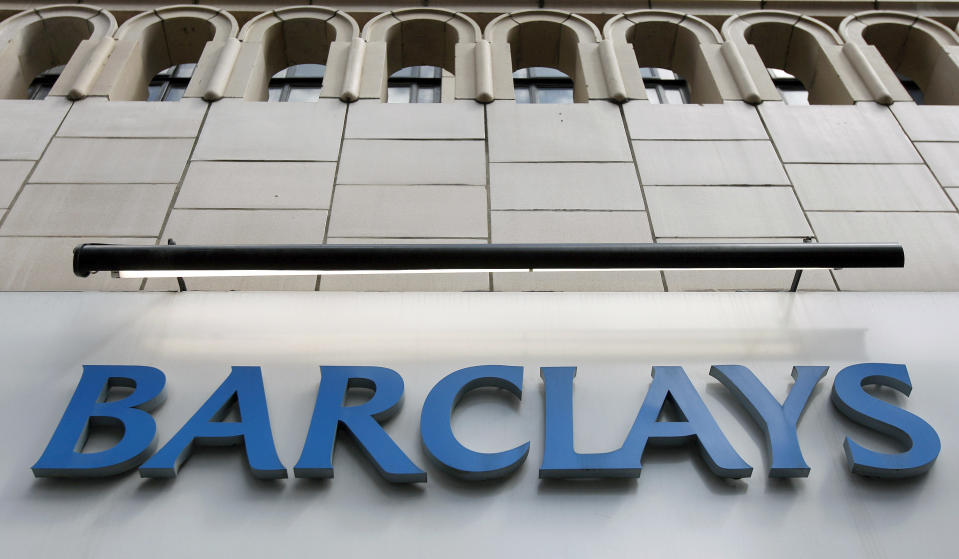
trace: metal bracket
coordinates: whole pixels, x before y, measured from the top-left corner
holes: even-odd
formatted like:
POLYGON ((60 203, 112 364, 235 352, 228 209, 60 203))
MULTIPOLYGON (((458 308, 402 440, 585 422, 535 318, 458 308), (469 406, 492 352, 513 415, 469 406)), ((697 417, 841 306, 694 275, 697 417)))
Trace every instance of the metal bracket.
MULTIPOLYGON (((179 292, 186 292, 187 288, 183 277, 176 277, 177 281, 179 290, 179 292)), ((167 245, 172 246, 177 244, 172 238, 168 238, 167 245)))

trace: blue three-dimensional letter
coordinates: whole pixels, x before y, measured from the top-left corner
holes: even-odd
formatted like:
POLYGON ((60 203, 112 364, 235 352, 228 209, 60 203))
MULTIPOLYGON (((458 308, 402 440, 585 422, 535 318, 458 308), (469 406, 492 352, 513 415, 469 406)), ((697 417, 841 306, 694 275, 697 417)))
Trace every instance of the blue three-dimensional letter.
POLYGON ((162 403, 165 376, 159 369, 143 366, 85 365, 78 385, 45 451, 32 468, 35 477, 95 477, 113 475, 133 469, 145 460, 156 447, 156 427, 154 419, 148 412, 162 403), (113 448, 93 453, 81 453, 90 427, 98 424, 115 424, 123 427, 123 437, 113 448), (128 396, 117 401, 105 402, 109 389, 116 386, 134 388, 128 396))

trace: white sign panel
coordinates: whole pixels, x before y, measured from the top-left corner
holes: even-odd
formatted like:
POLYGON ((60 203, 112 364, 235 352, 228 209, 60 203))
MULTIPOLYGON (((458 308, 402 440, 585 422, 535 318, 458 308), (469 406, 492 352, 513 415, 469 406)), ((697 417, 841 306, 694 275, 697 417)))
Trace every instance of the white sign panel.
MULTIPOLYGON (((528 556, 951 557, 959 491, 956 486, 959 371, 959 294, 596 294, 56 293, 0 294, 0 426, 4 448, 0 455, 0 549, 6 557, 334 556, 467 557, 528 556), (95 479, 36 478, 31 470, 48 446, 87 365, 146 365, 164 373, 166 402, 153 411, 160 448, 170 441, 238 367, 260 368, 275 450, 287 479, 255 478, 242 447, 197 447, 173 479, 147 479, 136 471, 95 479), (695 444, 644 451, 641 477, 609 479, 540 479, 546 440, 546 391, 540 368, 576 368, 572 396, 575 451, 583 455, 620 449, 651 387, 653 367, 686 375, 727 442, 751 470, 719 477, 695 444), (293 477, 313 418, 322 366, 367 366, 394 370, 404 382, 402 408, 384 424, 385 432, 425 476, 408 476, 404 483, 388 482, 347 434, 336 439, 332 480, 293 477), (942 450, 928 472, 896 481, 851 474, 842 443, 847 438, 872 451, 892 455, 909 450, 895 439, 849 419, 829 399, 838 372, 859 363, 902 364, 913 386, 909 397, 892 387, 865 388, 868 395, 919 416, 939 434, 942 450), (467 392, 450 419, 455 440, 476 453, 500 453, 529 443, 527 459, 492 481, 462 480, 424 448, 420 417, 427 395, 455 370, 493 364, 522 375, 511 389, 481 388, 467 392), (814 389, 797 427, 809 477, 770 479, 771 458, 763 429, 730 390, 708 373, 716 365, 746 366, 781 404, 793 388, 792 367, 829 367, 814 389)), ((112 448, 122 430, 94 428, 83 453, 112 448)), ((679 400, 659 421, 682 421, 685 412, 679 400)), ((346 403, 361 404, 370 392, 357 390, 346 403)))

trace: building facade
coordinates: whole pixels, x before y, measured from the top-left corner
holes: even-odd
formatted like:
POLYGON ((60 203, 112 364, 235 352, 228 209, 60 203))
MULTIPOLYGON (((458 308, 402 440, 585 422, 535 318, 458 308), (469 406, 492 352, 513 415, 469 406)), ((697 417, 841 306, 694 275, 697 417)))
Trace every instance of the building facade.
MULTIPOLYGON (((4 3, 1 116, 7 134, 0 152, 2 195, 0 287, 6 290, 169 290, 176 284, 72 277, 69 251, 80 242, 213 244, 234 243, 437 243, 765 241, 901 242, 908 253, 905 270, 810 272, 799 287, 808 290, 954 290, 959 277, 954 156, 959 148, 955 12, 951 2, 875 6, 868 3, 790 3, 791 12, 748 4, 708 2, 629 9, 628 3, 534 6, 519 2, 496 7, 463 3, 372 7, 362 2, 330 6, 151 7, 141 12, 123 4, 30 7, 4 3), (512 76, 528 67, 558 71, 569 80, 531 86, 569 103, 528 103, 530 82, 512 76), (650 69, 665 69, 680 77, 685 103, 659 104, 665 81, 651 78, 650 69), (405 98, 414 85, 439 103, 388 103, 389 90, 405 98), (443 69, 432 78, 400 80, 389 75, 414 67, 443 69), (301 80, 276 78, 288 67, 325 69, 301 80), (43 101, 19 100, 38 90, 47 79, 43 101), (798 88, 805 107, 782 102, 798 88), (176 102, 151 102, 163 87, 176 102), (290 92, 310 102, 275 102, 290 92), (63 67, 52 79, 41 74, 54 67, 63 67)), ((777 290, 789 284, 790 273, 688 272, 614 273, 194 280, 189 289, 594 291, 777 290)))
MULTIPOLYGON (((0 356, 0 425, 9 449, 0 453, 0 548, 5 556, 155 556, 213 554, 458 555, 827 557, 953 556, 959 454, 951 444, 959 419, 954 405, 959 269, 959 2, 754 0, 328 2, 322 5, 250 0, 173 6, 129 0, 54 5, 0 0, 0 356), (397 485, 340 427, 335 479, 258 480, 237 449, 198 449, 171 480, 141 480, 133 460, 119 476, 92 480, 34 479, 38 463, 82 377, 95 365, 150 367, 165 374, 167 403, 151 412, 162 448, 237 367, 259 369, 268 434, 289 477, 305 444, 319 386, 339 366, 388 368, 401 377, 394 418, 383 428, 429 482, 397 485), (906 254, 903 269, 809 269, 791 294, 792 270, 554 271, 186 278, 182 294, 175 278, 121 279, 104 272, 83 278, 73 275, 73 248, 82 243, 165 246, 171 240, 180 245, 616 243, 901 243, 906 254), (548 430, 546 377, 578 366, 569 444, 582 454, 616 452, 656 383, 652 367, 680 367, 732 448, 750 465, 751 479, 717 475, 704 444, 638 453, 633 474, 599 480, 541 480, 548 430), (829 392, 841 374, 877 364, 905 365, 906 381, 874 373, 862 393, 933 426, 942 450, 929 472, 891 481, 850 472, 848 438, 887 456, 907 456, 918 440, 911 430, 855 418, 829 392), (530 442, 516 468, 479 483, 439 460, 424 439, 426 397, 451 372, 492 364, 521 368, 520 383, 483 383, 446 422, 463 445, 488 456, 530 442), (792 420, 811 471, 803 480, 771 478, 770 432, 710 372, 728 362, 749 367, 779 404, 801 384, 795 366, 829 368, 792 420)), ((107 451, 125 432, 99 431, 91 418, 77 441, 76 454, 107 451)), ((674 401, 658 408, 658 422, 691 423, 674 401)), ((247 423, 252 417, 227 413, 242 397, 237 393, 209 421, 247 423)), ((246 439, 191 440, 181 462, 197 447, 246 439)), ((98 401, 121 397, 106 384, 98 401)))

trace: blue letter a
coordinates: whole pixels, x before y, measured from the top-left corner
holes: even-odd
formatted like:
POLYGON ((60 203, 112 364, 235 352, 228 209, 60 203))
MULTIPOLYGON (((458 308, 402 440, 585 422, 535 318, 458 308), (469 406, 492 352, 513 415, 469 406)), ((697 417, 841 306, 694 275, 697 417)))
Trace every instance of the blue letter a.
POLYGON ((206 402, 160 451, 140 467, 141 477, 175 477, 179 468, 189 457, 195 445, 222 446, 243 443, 251 470, 255 477, 267 479, 287 478, 287 471, 277 456, 272 435, 260 368, 234 366, 230 375, 206 402), (223 422, 234 404, 239 408, 240 422, 223 422))

